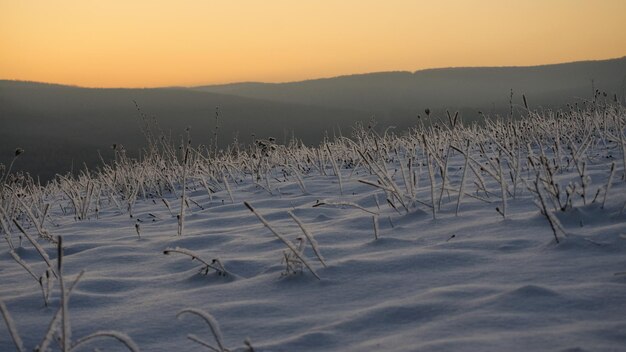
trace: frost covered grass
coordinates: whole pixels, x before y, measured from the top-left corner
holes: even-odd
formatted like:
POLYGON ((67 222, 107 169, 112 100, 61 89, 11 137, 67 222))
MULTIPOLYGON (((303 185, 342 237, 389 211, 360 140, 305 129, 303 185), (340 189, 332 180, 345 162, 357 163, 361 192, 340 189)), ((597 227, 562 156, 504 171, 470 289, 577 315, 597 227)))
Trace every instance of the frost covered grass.
POLYGON ((77 177, 63 176, 44 186, 21 174, 0 174, 0 232, 5 242, 0 246, 0 307, 5 323, 0 331, 0 351, 38 346, 63 351, 120 347, 155 351, 208 349, 253 351, 382 350, 512 350, 617 349, 626 344, 625 296, 626 164, 626 111, 622 106, 597 103, 571 107, 564 111, 524 111, 522 119, 487 118, 482 125, 464 125, 457 115, 449 114, 447 122, 423 124, 403 133, 380 132, 373 126, 356 125, 351 135, 324 140, 319 146, 306 146, 296 140, 281 146, 272 138, 259 140, 247 148, 236 144, 224 151, 192 145, 189 133, 176 143, 147 122, 143 128, 147 143, 140 160, 128 158, 122 146, 114 146, 116 160, 95 170, 83 170, 77 177), (208 324, 214 343, 190 333, 205 330, 208 324), (201 317, 173 323, 173 318, 189 315, 201 317), (188 257, 201 263, 200 269, 189 265, 188 257), (68 274, 78 277, 70 284, 64 280, 68 274))

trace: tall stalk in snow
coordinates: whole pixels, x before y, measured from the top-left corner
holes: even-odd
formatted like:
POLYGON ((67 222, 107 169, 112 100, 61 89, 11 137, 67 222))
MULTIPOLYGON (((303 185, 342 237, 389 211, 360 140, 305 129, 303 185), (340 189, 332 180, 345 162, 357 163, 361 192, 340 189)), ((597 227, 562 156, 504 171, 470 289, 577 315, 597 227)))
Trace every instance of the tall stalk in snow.
POLYGON ((178 236, 182 236, 184 229, 185 204, 186 192, 186 183, 188 163, 189 153, 190 149, 188 147, 185 152, 183 164, 182 177, 182 191, 180 207, 180 212, 178 216, 178 236))

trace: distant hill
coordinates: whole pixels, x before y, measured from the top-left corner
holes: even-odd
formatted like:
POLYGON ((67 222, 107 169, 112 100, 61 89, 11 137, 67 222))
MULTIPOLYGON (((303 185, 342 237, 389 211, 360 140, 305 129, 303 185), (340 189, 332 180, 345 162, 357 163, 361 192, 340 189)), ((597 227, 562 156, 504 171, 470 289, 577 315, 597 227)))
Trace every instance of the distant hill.
POLYGON ((510 91, 514 91, 514 103, 521 104, 522 93, 526 95, 530 104, 536 108, 540 106, 553 107, 571 103, 578 99, 592 99, 594 87, 611 95, 616 94, 623 100, 626 93, 626 57, 617 59, 579 62, 529 67, 442 68, 408 72, 386 72, 354 75, 286 83, 243 83, 195 87, 196 90, 269 100, 366 111, 396 121, 421 112, 426 108, 460 110, 470 114, 478 110, 489 111, 506 111, 509 105, 510 91))
POLYGON ((140 131, 140 117, 134 102, 138 103, 143 113, 156 119, 162 129, 176 138, 190 125, 193 143, 213 144, 216 107, 219 107, 219 121, 218 140, 221 147, 233 142, 235 135, 242 143, 249 143, 255 138, 275 137, 280 143, 293 135, 307 143, 316 143, 319 136, 338 127, 348 128, 358 120, 367 120, 370 116, 362 112, 333 108, 308 106, 290 103, 281 103, 182 89, 93 89, 27 82, 9 81, 0 81, 0 163, 8 165, 17 146, 26 150, 15 165, 15 169, 27 171, 46 180, 58 173, 81 168, 84 162, 93 167, 99 163, 98 150, 106 160, 113 156, 111 145, 115 143, 123 145, 135 155, 137 150, 144 146, 144 138, 140 131))

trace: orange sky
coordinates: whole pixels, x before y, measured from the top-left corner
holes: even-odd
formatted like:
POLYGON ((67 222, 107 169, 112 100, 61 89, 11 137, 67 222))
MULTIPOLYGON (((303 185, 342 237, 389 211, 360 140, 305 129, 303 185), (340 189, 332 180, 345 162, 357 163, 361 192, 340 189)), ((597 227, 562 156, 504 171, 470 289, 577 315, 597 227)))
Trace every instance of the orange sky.
POLYGON ((0 79, 32 80, 95 87, 146 87, 176 85, 193 85, 242 81, 288 81, 374 71, 413 70, 435 67, 525 65, 620 57, 626 55, 626 0, 476 0, 333 0, 105 0, 0 0, 0 79))

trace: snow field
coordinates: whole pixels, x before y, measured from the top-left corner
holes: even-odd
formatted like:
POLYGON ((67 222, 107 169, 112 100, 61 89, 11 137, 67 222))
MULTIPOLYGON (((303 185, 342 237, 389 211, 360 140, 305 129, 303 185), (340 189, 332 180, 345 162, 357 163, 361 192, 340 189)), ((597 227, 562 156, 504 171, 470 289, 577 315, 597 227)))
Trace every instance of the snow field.
MULTIPOLYGON (((121 153, 118 162, 97 173, 59 180, 43 189, 19 178, 8 182, 1 197, 4 242, 0 246, 0 297, 15 322, 0 329, 0 351, 16 349, 9 330, 17 331, 27 351, 40 344, 61 301, 58 281, 53 278, 47 307, 39 284, 16 261, 11 250, 38 275, 50 268, 17 227, 16 222, 44 248, 54 267, 57 262, 56 236, 63 236, 63 272, 66 284, 85 271, 70 295, 67 318, 71 325, 71 342, 98 331, 119 331, 144 351, 209 350, 186 336, 191 333, 219 350, 290 351, 490 351, 567 350, 616 351, 626 345, 626 243, 626 186, 624 178, 624 108, 594 106, 587 110, 567 112, 561 115, 533 113, 517 124, 489 120, 485 126, 419 126, 405 136, 377 133, 367 127, 355 128, 354 136, 327 141, 317 149, 294 144, 285 148, 265 139, 249 150, 211 158, 211 153, 148 139, 148 156, 141 162, 129 160, 121 153), (244 200, 319 274, 319 281, 300 259, 249 210, 244 200), (166 249, 187 249, 215 268, 217 257, 226 270, 226 275, 180 253, 163 254, 166 249), (327 266, 323 266, 290 212, 298 218, 313 237, 327 266), (210 326, 198 314, 208 312, 223 341, 216 342, 210 326)), ((97 339, 75 350, 126 350, 126 346, 109 337, 97 339)), ((55 340, 51 350, 62 350, 55 340)))

